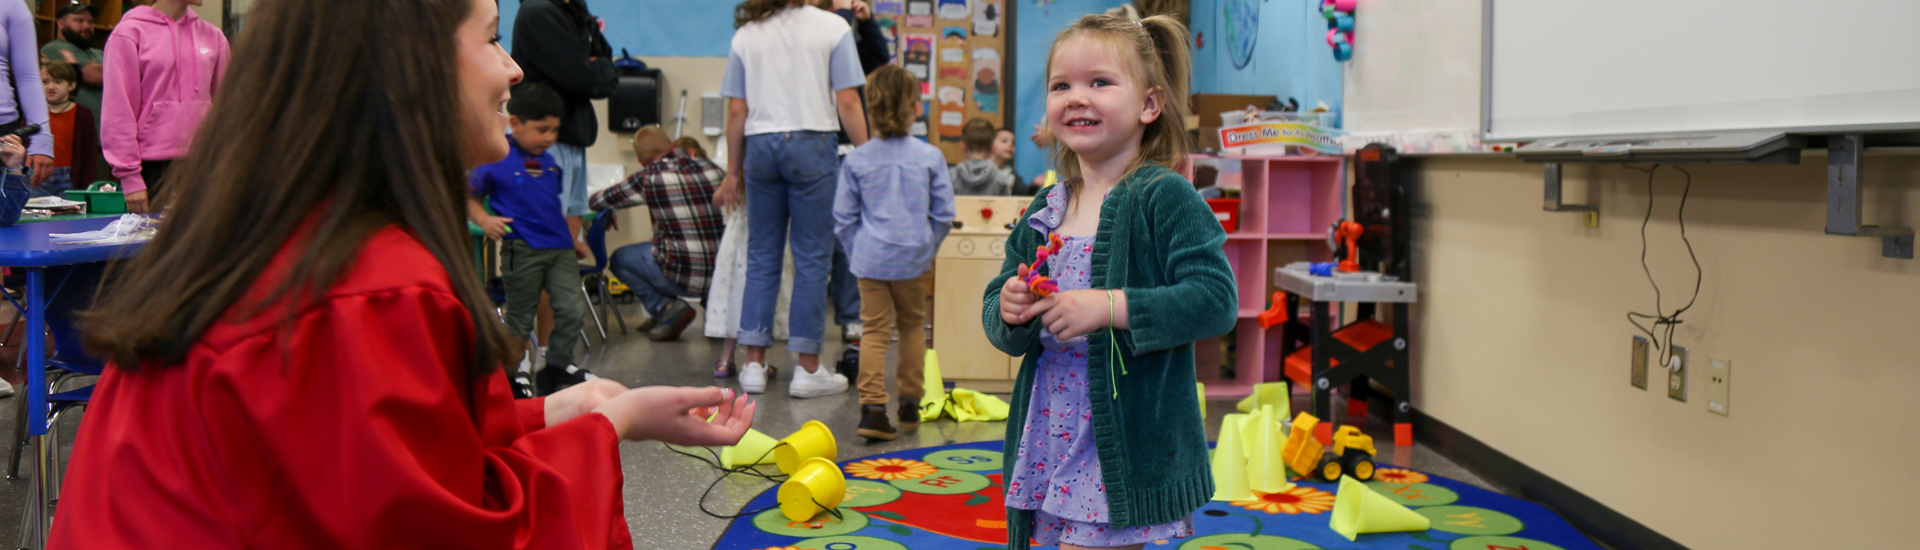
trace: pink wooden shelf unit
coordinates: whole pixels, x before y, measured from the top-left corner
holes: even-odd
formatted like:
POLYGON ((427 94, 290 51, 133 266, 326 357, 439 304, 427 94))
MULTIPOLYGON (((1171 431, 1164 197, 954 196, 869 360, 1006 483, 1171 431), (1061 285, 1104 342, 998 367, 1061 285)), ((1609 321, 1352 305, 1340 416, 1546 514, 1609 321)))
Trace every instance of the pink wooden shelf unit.
MULTIPOLYGON (((1301 260, 1330 261, 1332 254, 1325 241, 1327 228, 1343 216, 1345 191, 1345 156, 1261 156, 1257 157, 1193 155, 1195 159, 1213 158, 1222 166, 1220 183, 1227 188, 1239 185, 1241 198, 1238 230, 1229 234, 1224 251, 1234 271, 1239 301, 1237 328, 1230 337, 1237 338, 1233 380, 1219 378, 1222 346, 1205 342, 1196 343, 1196 366, 1209 398, 1226 398, 1250 395, 1255 384, 1283 380, 1279 326, 1262 330, 1256 317, 1267 309, 1273 292, 1269 251, 1277 249, 1289 257, 1278 263, 1301 260), (1237 182, 1226 164, 1238 163, 1237 182)), ((1183 175, 1192 180, 1192 162, 1182 167, 1183 175)))

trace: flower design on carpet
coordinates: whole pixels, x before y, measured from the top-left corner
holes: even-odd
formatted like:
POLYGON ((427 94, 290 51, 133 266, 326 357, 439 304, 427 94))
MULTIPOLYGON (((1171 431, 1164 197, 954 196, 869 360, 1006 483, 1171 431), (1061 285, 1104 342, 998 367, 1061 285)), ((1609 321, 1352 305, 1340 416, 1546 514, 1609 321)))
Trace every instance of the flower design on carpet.
POLYGON ((893 458, 882 458, 849 464, 845 469, 845 474, 870 479, 891 481, 918 479, 935 473, 939 470, 935 466, 922 461, 893 458))
POLYGON ((1393 484, 1405 484, 1424 483, 1430 480, 1428 475, 1422 473, 1404 469, 1394 468, 1382 468, 1375 473, 1375 481, 1393 484))
POLYGON ((1324 491, 1305 486, 1297 486, 1274 494, 1253 491, 1255 498, 1247 500, 1235 501, 1231 504, 1251 510, 1262 511, 1271 514, 1317 514, 1331 510, 1335 501, 1335 495, 1324 491))

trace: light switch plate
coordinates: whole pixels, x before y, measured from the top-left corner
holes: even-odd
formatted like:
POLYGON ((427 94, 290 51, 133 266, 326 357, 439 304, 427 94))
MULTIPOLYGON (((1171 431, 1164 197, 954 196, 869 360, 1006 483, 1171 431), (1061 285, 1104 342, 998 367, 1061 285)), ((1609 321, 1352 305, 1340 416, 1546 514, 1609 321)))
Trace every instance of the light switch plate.
POLYGON ((1707 375, 1709 383, 1707 408, 1710 412, 1724 416, 1729 416, 1730 360, 1713 358, 1709 362, 1709 371, 1707 375))
POLYGON ((1640 336, 1634 336, 1632 342, 1631 368, 1630 381, 1633 386, 1645 390, 1648 385, 1648 366, 1650 347, 1650 342, 1647 338, 1640 336))
POLYGON ((1668 394, 1670 398, 1682 402, 1687 402, 1687 388, 1688 348, 1669 344, 1672 358, 1677 359, 1679 366, 1677 370, 1669 368, 1663 370, 1668 375, 1668 394))

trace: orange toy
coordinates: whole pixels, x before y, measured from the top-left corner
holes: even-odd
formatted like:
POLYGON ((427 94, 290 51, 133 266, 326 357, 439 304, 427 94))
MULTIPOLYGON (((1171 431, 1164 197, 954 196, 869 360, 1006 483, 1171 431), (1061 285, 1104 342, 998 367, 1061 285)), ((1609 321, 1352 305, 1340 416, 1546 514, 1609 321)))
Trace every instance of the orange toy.
POLYGON ((1359 255, 1357 240, 1365 231, 1364 226, 1351 220, 1342 220, 1334 226, 1334 239, 1344 252, 1344 257, 1337 265, 1336 270, 1343 273, 1353 273, 1359 271, 1358 259, 1359 255))
MULTIPOLYGON (((1017 275, 1027 282, 1031 292, 1043 298, 1058 291, 1058 284, 1047 276, 1041 275, 1037 269, 1023 263, 1019 267, 1017 275)), ((1049 234, 1048 245, 1037 248, 1034 266, 1043 265, 1052 255, 1057 253, 1065 246, 1058 234, 1049 234)))

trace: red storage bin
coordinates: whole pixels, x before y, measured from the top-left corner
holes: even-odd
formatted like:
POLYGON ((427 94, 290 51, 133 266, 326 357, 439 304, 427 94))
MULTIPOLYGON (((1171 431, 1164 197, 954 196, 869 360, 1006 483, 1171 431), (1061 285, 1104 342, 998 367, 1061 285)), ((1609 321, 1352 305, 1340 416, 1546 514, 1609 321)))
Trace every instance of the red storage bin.
POLYGON ((1239 223, 1241 199, 1208 199, 1206 202, 1227 233, 1236 233, 1239 223))

